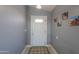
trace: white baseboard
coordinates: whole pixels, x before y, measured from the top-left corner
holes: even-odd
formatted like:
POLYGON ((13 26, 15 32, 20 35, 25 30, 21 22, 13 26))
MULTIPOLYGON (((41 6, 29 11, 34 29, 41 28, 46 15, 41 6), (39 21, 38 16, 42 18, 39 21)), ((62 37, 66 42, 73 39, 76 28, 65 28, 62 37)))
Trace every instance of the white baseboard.
POLYGON ((0 54, 8 54, 10 52, 8 51, 0 51, 0 54))
POLYGON ((58 54, 54 47, 50 44, 48 44, 48 47, 52 48, 49 50, 51 53, 52 54, 58 54))
POLYGON ((30 46, 31 47, 33 46, 29 45, 26 45, 24 49, 21 54, 28 54, 30 46))

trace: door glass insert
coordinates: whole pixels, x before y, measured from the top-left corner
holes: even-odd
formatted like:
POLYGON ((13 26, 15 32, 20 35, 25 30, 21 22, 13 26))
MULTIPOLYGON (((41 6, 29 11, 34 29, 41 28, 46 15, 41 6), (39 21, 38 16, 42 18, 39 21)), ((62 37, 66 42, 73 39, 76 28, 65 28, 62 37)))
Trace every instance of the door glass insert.
POLYGON ((35 23, 43 23, 43 19, 35 19, 35 23))

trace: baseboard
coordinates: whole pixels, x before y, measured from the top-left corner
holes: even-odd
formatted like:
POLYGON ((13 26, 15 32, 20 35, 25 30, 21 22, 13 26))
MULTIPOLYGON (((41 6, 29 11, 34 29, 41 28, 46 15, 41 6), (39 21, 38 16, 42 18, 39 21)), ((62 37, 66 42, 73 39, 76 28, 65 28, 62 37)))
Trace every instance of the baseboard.
POLYGON ((0 54, 9 54, 9 51, 0 51, 0 54))
POLYGON ((26 45, 21 54, 28 54, 30 46, 31 47, 33 46, 30 45, 26 45))
POLYGON ((50 47, 51 47, 51 51, 49 51, 55 54, 58 54, 54 47, 50 44, 47 45, 50 47))

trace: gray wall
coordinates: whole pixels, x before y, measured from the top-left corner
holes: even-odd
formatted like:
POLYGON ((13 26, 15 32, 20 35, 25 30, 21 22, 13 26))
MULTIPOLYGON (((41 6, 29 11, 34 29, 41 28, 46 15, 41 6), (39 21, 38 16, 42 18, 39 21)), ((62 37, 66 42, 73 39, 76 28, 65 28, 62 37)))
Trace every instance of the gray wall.
POLYGON ((70 21, 62 21, 62 26, 61 27, 57 27, 56 22, 55 24, 53 20, 55 16, 58 16, 58 20, 61 20, 62 19, 61 14, 66 11, 70 12, 69 13, 69 16, 72 16, 79 15, 79 6, 73 6, 63 5, 60 5, 56 6, 56 7, 52 13, 52 18, 53 16, 52 23, 52 37, 51 44, 54 46, 58 53, 79 53, 79 26, 72 26, 74 27, 69 26, 68 22, 70 21), (56 35, 58 38, 59 39, 56 39, 56 35))
POLYGON ((47 40, 48 44, 50 43, 51 35, 51 13, 47 11, 37 9, 32 7, 28 7, 28 44, 30 44, 30 38, 31 40, 30 35, 30 33, 31 29, 30 31, 31 26, 30 28, 31 24, 30 26, 31 22, 30 24, 31 17, 32 15, 39 16, 47 16, 48 24, 47 23, 48 29, 48 33, 47 37, 48 41, 47 40))
POLYGON ((24 32, 24 29, 26 29, 26 16, 25 7, 23 6, 0 6, 0 53, 21 53, 21 52, 23 49, 26 43, 26 32, 24 32))

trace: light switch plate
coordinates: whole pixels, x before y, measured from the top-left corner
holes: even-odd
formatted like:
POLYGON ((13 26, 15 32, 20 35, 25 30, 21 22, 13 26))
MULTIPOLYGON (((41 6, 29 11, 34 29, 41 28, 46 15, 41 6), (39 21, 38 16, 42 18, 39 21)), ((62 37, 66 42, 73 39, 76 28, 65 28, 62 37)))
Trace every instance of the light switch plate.
POLYGON ((25 32, 27 32, 27 29, 24 29, 25 32))
POLYGON ((56 36, 56 39, 58 39, 58 36, 56 36))

